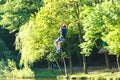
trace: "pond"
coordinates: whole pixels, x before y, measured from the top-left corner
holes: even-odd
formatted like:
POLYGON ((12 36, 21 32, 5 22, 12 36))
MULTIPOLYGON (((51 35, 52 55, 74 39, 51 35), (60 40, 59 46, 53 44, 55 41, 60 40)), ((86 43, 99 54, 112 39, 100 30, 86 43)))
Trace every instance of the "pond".
POLYGON ((35 78, 37 79, 33 79, 36 80, 58 80, 55 78, 35 78))
POLYGON ((0 78, 0 80, 58 80, 55 78, 41 78, 29 79, 18 79, 14 78, 16 79, 12 78, 6 78, 8 79, 4 78, 0 78))

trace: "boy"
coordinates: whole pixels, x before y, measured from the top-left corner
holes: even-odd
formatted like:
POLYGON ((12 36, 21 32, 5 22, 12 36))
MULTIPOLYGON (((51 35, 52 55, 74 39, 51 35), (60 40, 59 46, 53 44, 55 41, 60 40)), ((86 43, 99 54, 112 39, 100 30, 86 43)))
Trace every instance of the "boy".
POLYGON ((63 42, 66 36, 67 31, 66 24, 62 24, 60 27, 59 31, 57 32, 60 32, 60 37, 59 37, 55 40, 54 44, 56 48, 56 53, 60 53, 61 42, 63 42))

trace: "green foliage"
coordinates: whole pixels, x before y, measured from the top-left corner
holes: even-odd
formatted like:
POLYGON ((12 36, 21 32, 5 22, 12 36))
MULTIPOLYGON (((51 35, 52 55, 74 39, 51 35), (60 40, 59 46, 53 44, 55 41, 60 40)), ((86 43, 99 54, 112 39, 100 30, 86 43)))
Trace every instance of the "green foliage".
MULTIPOLYGON (((49 55, 47 58, 48 60, 48 58, 53 59, 51 58, 51 54, 54 54, 54 52, 55 48, 53 44, 54 40, 58 37, 58 30, 60 25, 60 21, 62 23, 66 23, 69 30, 68 29, 68 34, 69 38, 68 39, 74 35, 70 35, 70 34, 75 33, 77 33, 78 28, 77 30, 78 23, 80 23, 80 14, 81 6, 84 6, 83 10, 84 9, 85 9, 84 2, 87 6, 92 6, 92 4, 90 4, 90 1, 87 0, 89 2, 87 3, 85 3, 87 1, 81 1, 80 3, 80 0, 71 1, 67 0, 52 0, 54 1, 49 0, 45 0, 44 3, 44 4, 40 9, 35 15, 31 15, 31 17, 28 23, 27 23, 21 27, 19 32, 16 37, 16 49, 19 50, 20 50, 21 56, 21 64, 28 65, 26 64, 31 64, 37 60, 43 59, 44 58, 43 56, 49 55), (50 56, 49 54, 50 53, 51 53, 50 56)), ((101 35, 96 31, 94 30, 97 35, 101 35)), ((87 48, 92 46, 92 44, 90 45, 88 45, 87 48)), ((71 47, 69 48, 73 48, 72 44, 71 47)), ((65 46, 66 48, 66 45, 62 46, 64 47, 65 46)), ((87 50, 90 51, 91 51, 91 49, 87 50)), ((82 30, 82 34, 83 36, 83 32, 82 30)), ((79 44, 75 44, 75 46, 77 45, 79 44)), ((88 34, 91 33, 90 31, 88 34)), ((87 11, 89 9, 88 7, 87 11)), ((84 48, 83 46, 82 48, 84 48)))
MULTIPOLYGON (((93 7, 87 9, 87 12, 86 10, 84 11, 83 12, 84 15, 82 16, 86 16, 82 22, 84 26, 84 29, 85 33, 83 37, 86 42, 82 44, 81 43, 81 47, 85 48, 84 49, 83 52, 87 51, 89 51, 85 53, 90 53, 91 49, 96 43, 96 41, 100 40, 98 39, 102 39, 102 40, 107 42, 109 47, 113 48, 112 47, 113 45, 108 44, 113 41, 109 38, 112 37, 110 38, 114 38, 111 36, 109 36, 114 33, 112 32, 117 29, 118 31, 119 25, 118 27, 119 23, 119 14, 120 6, 118 5, 119 3, 119 1, 113 0, 115 1, 110 0, 112 1, 106 1, 101 4, 99 4, 93 7), (109 34, 109 33, 112 33, 110 35, 109 34), (85 13, 88 12, 90 13, 85 13), (107 37, 108 35, 109 37, 107 37)), ((115 36, 119 39, 118 37, 120 36, 115 36)), ((113 43, 116 43, 114 40, 113 43)), ((109 49, 111 52, 110 48, 109 49)))
POLYGON ((57 57, 55 54, 56 53, 50 53, 50 54, 46 56, 46 60, 49 60, 50 62, 54 62, 57 57), (55 58, 55 59, 54 60, 54 58, 55 58))
POLYGON ((33 1, 29 0, 25 1, 27 0, 7 0, 3 5, 2 3, 1 7, 4 7, 0 9, 0 12, 1 10, 3 14, 1 15, 2 17, 2 19, 0 23, 3 27, 10 30, 10 32, 13 32, 18 31, 20 26, 26 23, 29 19, 31 14, 37 12, 40 7, 42 4, 42 0, 31 0, 33 1))
MULTIPOLYGON (((120 6, 117 4, 120 4, 120 1, 118 1, 114 0, 116 1, 111 2, 113 1, 109 1, 108 4, 110 5, 106 6, 108 9, 109 10, 105 10, 108 15, 109 13, 108 19, 106 16, 104 19, 105 24, 106 28, 106 31, 105 29, 106 32, 103 32, 103 36, 102 39, 106 41, 108 44, 109 45, 105 47, 109 50, 110 53, 118 56, 120 55, 119 49, 120 51, 120 42, 119 44, 120 39, 119 35, 120 27, 119 29, 120 24, 119 20, 120 22, 120 14, 119 16, 120 12, 120 6)), ((103 7, 105 4, 102 5, 103 9, 105 8, 103 7)))
POLYGON ((5 78, 26 78, 30 77, 28 78, 32 77, 33 79, 34 75, 34 73, 33 70, 32 72, 30 68, 26 68, 20 69, 18 70, 16 66, 16 62, 12 60, 8 59, 6 62, 3 58, 0 62, 0 73, 1 77, 0 75, 1 79, 2 77, 5 78))
POLYGON ((104 40, 106 40, 108 44, 109 45, 105 47, 109 50, 110 54, 114 54, 115 55, 120 56, 120 44, 119 40, 120 42, 120 37, 118 36, 120 33, 119 34, 120 30, 120 29, 115 29, 114 31, 110 31, 104 40))
POLYGON ((21 51, 21 64, 25 64, 24 65, 31 63, 30 64, 37 60, 42 59, 43 59, 43 56, 48 55, 49 52, 54 53, 55 49, 54 44, 53 45, 54 40, 58 37, 58 31, 60 24, 60 22, 63 23, 65 22, 69 27, 67 27, 73 31, 72 29, 75 29, 75 27, 71 27, 72 25, 71 25, 73 21, 71 15, 73 12, 70 10, 72 6, 69 8, 70 7, 66 5, 71 3, 67 0, 59 0, 61 1, 52 0, 54 1, 48 0, 44 2, 44 6, 36 14, 36 16, 32 15, 29 22, 22 26, 20 29, 19 33, 17 34, 16 41, 16 49, 21 51), (67 24, 67 23, 71 23, 69 24, 67 24))
POLYGON ((24 68, 19 70, 17 69, 16 69, 11 72, 13 78, 34 78, 34 76, 35 76, 33 71, 29 68, 24 68))
POLYGON ((46 78, 57 78, 55 77, 62 74, 62 73, 58 71, 55 71, 53 72, 49 70, 37 70, 39 69, 35 70, 35 77, 46 78))
POLYGON ((84 54, 85 56, 89 56, 91 53, 93 46, 93 42, 88 41, 86 42, 82 42, 84 43, 80 44, 80 46, 82 50, 81 54, 84 54))
MULTIPOLYGON (((19 28, 28 21, 31 14, 37 12, 38 10, 42 4, 42 0, 32 0, 34 1, 29 0, 25 1, 27 0, 20 0, 22 1, 16 0, 7 0, 4 4, 0 5, 0 8, 1 14, 0 14, 2 17, 0 24, 1 24, 3 28, 8 29, 11 31, 9 32, 13 32, 17 31, 15 32, 19 31, 19 28)), ((10 51, 6 51, 5 53, 5 57, 12 57, 11 54, 11 52, 10 51)))
POLYGON ((8 59, 17 60, 16 55, 14 55, 14 52, 10 51, 3 40, 1 38, 0 41, 0 53, 1 57, 0 55, 0 60, 3 59, 7 60, 8 59))
MULTIPOLYGON (((13 71, 14 76, 18 76, 15 73, 21 74, 19 73, 23 71, 23 73, 19 76, 24 76, 24 75, 30 76, 30 75, 34 76, 31 70, 29 69, 32 64, 36 61, 42 59, 44 59, 44 56, 51 61, 53 61, 52 57, 54 53, 55 49, 53 42, 58 36, 58 30, 61 23, 66 23, 67 25, 68 30, 67 41, 62 45, 62 49, 66 52, 68 52, 66 44, 67 45, 69 45, 70 53, 72 53, 77 52, 78 48, 77 45, 79 44, 76 36, 78 36, 77 33, 78 30, 77 27, 80 22, 81 29, 80 27, 81 34, 84 39, 83 43, 80 43, 80 47, 82 50, 81 54, 86 54, 84 55, 89 56, 91 53, 92 49, 98 41, 102 39, 104 41, 108 43, 108 46, 105 47, 112 53, 119 56, 120 55, 119 48, 120 48, 119 41, 120 40, 119 35, 120 15, 119 17, 120 11, 120 1, 116 0, 106 0, 103 2, 98 2, 101 0, 44 0, 44 4, 42 0, 4 0, 6 1, 1 0, 0 4, 0 24, 3 28, 8 29, 12 32, 18 32, 16 35, 16 39, 15 43, 16 47, 16 50, 20 50, 21 58, 20 62, 21 66, 26 67, 23 69, 17 70, 16 68, 14 72, 13 71), (27 75, 27 71, 31 72, 27 75), (93 4, 95 3, 101 3, 99 4, 93 4)), ((6 47, 5 42, 0 39, 0 50, 1 58, 5 57, 6 61, 9 58, 13 58, 13 56, 11 56, 12 52, 6 47)))
POLYGON ((4 71, 4 70, 6 66, 5 60, 4 62, 3 58, 0 62, 0 73, 1 77, 0 75, 1 78, 4 74, 3 75, 4 71))
POLYGON ((1 59, 3 57, 4 53, 8 50, 4 42, 2 42, 4 41, 0 39, 0 49, 1 59))
POLYGON ((44 54, 44 52, 46 52, 44 48, 46 46, 42 44, 41 45, 41 41, 42 41, 44 40, 41 40, 45 38, 43 36, 39 36, 42 35, 38 32, 38 28, 36 26, 36 29, 34 25, 35 24, 31 25, 31 22, 29 26, 27 24, 23 26, 23 30, 20 31, 16 39, 16 49, 20 49, 21 55, 21 62, 19 63, 26 65, 33 63, 35 61, 40 59, 41 56, 41 59, 44 54), (35 30, 32 29, 32 26, 34 26, 35 30), (26 30, 27 28, 27 32, 26 30))
POLYGON ((11 71, 15 69, 16 69, 16 65, 14 61, 9 59, 6 61, 3 59, 0 61, 0 74, 1 76, 0 77, 12 77, 11 71))
POLYGON ((11 53, 12 55, 12 51, 9 50, 5 44, 3 40, 0 39, 0 56, 1 54, 0 59, 2 59, 3 58, 7 60, 8 59, 12 58, 11 53))
POLYGON ((7 0, 0 0, 0 4, 4 4, 6 1, 7 0))

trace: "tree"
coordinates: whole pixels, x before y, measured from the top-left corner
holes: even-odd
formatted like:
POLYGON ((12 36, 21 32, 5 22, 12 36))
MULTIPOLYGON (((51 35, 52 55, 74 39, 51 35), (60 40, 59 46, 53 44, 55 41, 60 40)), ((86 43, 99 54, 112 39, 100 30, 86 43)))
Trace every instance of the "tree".
POLYGON ((114 1, 109 1, 109 9, 108 7, 109 13, 108 11, 109 17, 108 18, 104 17, 105 21, 106 20, 105 24, 106 22, 106 27, 108 31, 102 33, 105 34, 103 36, 103 40, 105 40, 108 44, 109 45, 105 47, 109 50, 109 53, 118 56, 116 57, 118 68, 120 71, 119 58, 120 53, 119 50, 120 50, 119 45, 119 41, 120 37, 119 36, 118 37, 119 33, 120 28, 119 30, 120 20, 120 15, 119 17, 120 9, 119 11, 120 7, 118 4, 120 4, 120 1, 112 0, 114 1))
MULTIPOLYGON (((86 42, 80 45, 83 47, 85 53, 86 52, 89 56, 91 49, 92 51, 92 47, 95 45, 96 41, 96 40, 101 39, 109 44, 107 45, 109 46, 105 47, 110 51, 110 53, 112 52, 113 54, 113 52, 116 54, 120 53, 118 52, 114 52, 112 47, 113 47, 113 44, 110 44, 112 42, 116 43, 117 42, 116 40, 119 40, 119 36, 117 36, 117 39, 115 40, 110 39, 114 37, 110 37, 114 35, 113 33, 115 32, 113 31, 119 31, 118 27, 119 23, 119 5, 118 7, 119 1, 113 0, 109 0, 111 1, 106 1, 99 5, 94 6, 96 7, 91 8, 88 10, 89 14, 86 14, 86 16, 84 20, 83 21, 84 29, 85 33, 84 38, 86 42), (113 35, 111 35, 112 33, 113 35), (88 43, 90 44, 87 44, 88 43), (87 46, 89 47, 86 47, 87 46)), ((119 49, 119 47, 114 47, 114 51, 116 49, 119 49)))
MULTIPOLYGON (((21 51, 22 55, 22 56, 26 56, 23 54, 28 54, 27 56, 33 54, 32 52, 33 50, 36 55, 39 54, 39 56, 38 58, 38 56, 35 58, 34 59, 32 62, 39 59, 39 58, 40 57, 44 56, 48 52, 52 52, 54 51, 53 44, 54 41, 57 36, 58 36, 57 31, 59 27, 56 26, 60 26, 60 22, 65 22, 69 26, 68 28, 72 30, 70 31, 76 30, 74 31, 78 31, 80 43, 80 44, 84 41, 82 40, 83 30, 80 21, 80 9, 84 4, 80 4, 80 1, 78 0, 74 1, 64 0, 59 1, 57 0, 50 1, 52 0, 46 0, 48 1, 44 1, 44 5, 43 6, 40 10, 36 15, 36 16, 33 15, 28 23, 22 27, 17 37, 16 44, 19 50, 21 51), (31 43, 33 45, 34 43, 34 47, 30 47, 31 43), (42 52, 37 52, 40 50, 42 50, 42 52), (29 39, 30 41, 30 42, 28 41, 29 39), (36 42, 36 46, 35 44, 36 42), (32 18, 33 17, 35 18, 32 18), (25 34, 27 35, 24 35, 25 34)), ((31 61, 30 58, 26 58, 27 60, 24 60, 25 58, 21 58, 24 59, 21 61, 25 61, 27 62, 31 61)), ((90 1, 88 0, 88 4, 87 2, 86 4, 91 5, 90 1)), ((85 1, 82 2, 85 3, 85 1)))
MULTIPOLYGON (((33 1, 29 0, 1 0, 0 3, 0 28, 1 26, 4 30, 5 29, 9 30, 10 34, 11 32, 14 38, 16 36, 19 31, 22 25, 23 25, 27 22, 28 22, 31 15, 31 14, 35 15, 35 11, 36 12, 39 10, 43 3, 43 0, 31 0, 33 1)), ((19 55, 17 51, 16 51, 16 53, 15 55, 13 51, 12 53, 8 48, 10 47, 7 47, 8 51, 7 49, 5 53, 4 54, 6 55, 4 55, 6 59, 10 58, 10 59, 14 59, 17 58, 16 55, 17 54, 18 55, 19 55)), ((16 40, 13 40, 12 39, 11 45, 12 46, 15 44, 13 43, 12 42, 15 41, 16 40)), ((7 42, 8 39, 7 38, 4 42, 6 41, 7 42)), ((6 61, 6 63, 9 63, 7 60, 6 61)), ((18 59, 16 62, 19 63, 18 59)), ((9 44, 5 43, 6 44, 8 45, 9 44)), ((19 70, 18 71, 19 73, 19 70)))
MULTIPOLYGON (((59 1, 59 4, 58 1, 46 1, 43 3, 45 3, 44 5, 36 15, 35 17, 34 14, 31 18, 31 19, 27 24, 22 27, 21 27, 20 31, 17 36, 16 42, 16 46, 20 51, 22 56, 21 61, 22 65, 24 63, 26 66, 26 63, 32 63, 37 60, 38 60, 48 53, 49 52, 53 51, 54 50, 53 47, 54 47, 53 43, 55 39, 57 32, 57 31, 59 27, 55 27, 58 26, 60 26, 60 23, 58 22, 65 21, 66 16, 67 17, 69 17, 65 15, 66 11, 65 10, 63 11, 58 11, 62 8, 65 9, 66 7, 65 8, 66 4, 65 6, 62 5, 66 2, 62 3, 62 1, 59 1), (29 56, 30 56, 29 58, 25 58, 29 56), (61 4, 61 6, 58 5, 61 4), (64 15, 65 18, 63 18, 64 15), (61 16, 58 15, 63 15, 61 16), (24 35, 25 34, 27 35, 24 35)), ((66 22, 67 24, 67 19, 66 22)))
POLYGON ((30 15, 33 14, 39 10, 40 6, 41 6, 43 1, 41 0, 31 0, 33 1, 29 0, 25 1, 27 0, 20 0, 22 1, 16 0, 6 0, 5 3, 0 5, 1 7, 1 9, 0 10, 2 14, 1 15, 2 19, 1 20, 0 25, 6 29, 10 30, 10 32, 14 32, 16 31, 18 32, 20 27, 28 21, 29 21, 30 15))

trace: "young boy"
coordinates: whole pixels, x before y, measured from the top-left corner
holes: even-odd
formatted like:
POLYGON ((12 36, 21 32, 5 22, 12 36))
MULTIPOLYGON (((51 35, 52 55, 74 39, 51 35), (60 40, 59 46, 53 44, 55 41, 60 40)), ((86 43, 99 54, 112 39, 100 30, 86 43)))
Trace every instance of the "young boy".
POLYGON ((61 42, 63 42, 66 36, 67 32, 66 24, 62 24, 60 27, 59 31, 57 32, 60 32, 60 37, 59 37, 55 40, 54 44, 56 48, 56 53, 60 53, 61 42))

